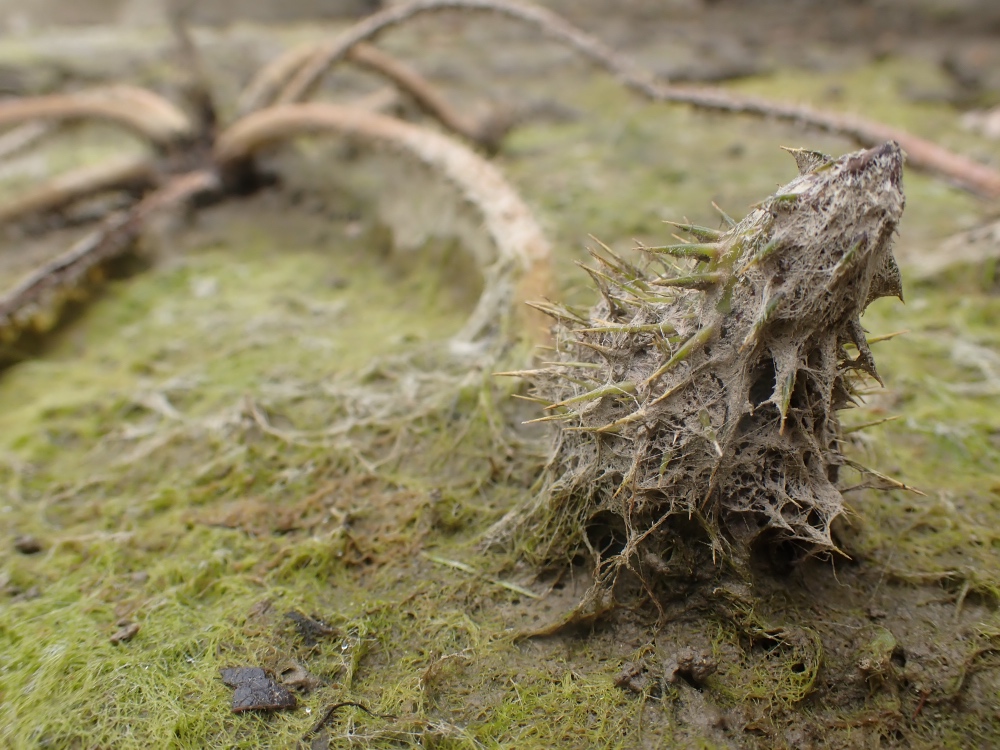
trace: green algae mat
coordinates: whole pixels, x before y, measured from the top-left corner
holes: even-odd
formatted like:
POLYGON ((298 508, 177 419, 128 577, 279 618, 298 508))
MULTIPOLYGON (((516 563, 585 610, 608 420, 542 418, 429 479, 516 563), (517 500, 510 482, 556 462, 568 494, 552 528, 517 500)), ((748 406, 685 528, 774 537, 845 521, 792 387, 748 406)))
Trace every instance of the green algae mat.
MULTIPOLYGON (((560 622, 591 583, 585 565, 538 571, 511 554, 481 551, 475 543, 502 514, 530 494, 547 454, 548 433, 519 425, 536 413, 509 396, 518 386, 490 374, 524 365, 529 353, 516 346, 496 359, 449 348, 480 292, 460 246, 437 239, 404 256, 397 247, 408 227, 380 225, 370 196, 393 175, 322 167, 345 157, 335 149, 288 156, 283 188, 208 210, 189 222, 159 228, 147 242, 150 263, 108 283, 103 293, 32 350, 4 353, 13 363, 0 373, 0 744, 11 747, 432 747, 449 748, 702 747, 989 747, 1000 741, 1000 622, 996 610, 1000 587, 1000 300, 991 268, 959 268, 935 279, 910 280, 906 268, 947 236, 985 217, 986 207, 954 188, 909 172, 899 241, 906 305, 878 300, 861 321, 874 336, 909 331, 876 346, 884 387, 846 418, 849 425, 899 417, 858 435, 848 454, 923 492, 849 493, 853 515, 838 533, 847 557, 755 571, 752 591, 733 592, 730 613, 700 606, 697 594, 667 618, 641 605, 535 639, 518 636, 560 622), (221 669, 259 666, 296 698, 289 710, 235 712, 221 669)), ((584 259, 590 233, 625 253, 635 237, 652 245, 668 241, 667 217, 714 225, 713 199, 736 217, 795 173, 780 144, 846 152, 851 144, 778 125, 637 103, 604 78, 569 73, 559 99, 582 114, 562 122, 526 124, 511 135, 498 162, 551 233, 563 297, 587 305, 594 298, 573 262, 584 259)), ((959 130, 946 107, 908 102, 897 92, 920 64, 891 60, 838 76, 784 74, 740 84, 742 89, 785 99, 812 98, 837 83, 839 102, 964 150, 987 147, 959 130)), ((20 271, 16 258, 3 268, 5 285, 20 271)), ((3 254, 16 254, 22 243, 6 241, 3 254)))

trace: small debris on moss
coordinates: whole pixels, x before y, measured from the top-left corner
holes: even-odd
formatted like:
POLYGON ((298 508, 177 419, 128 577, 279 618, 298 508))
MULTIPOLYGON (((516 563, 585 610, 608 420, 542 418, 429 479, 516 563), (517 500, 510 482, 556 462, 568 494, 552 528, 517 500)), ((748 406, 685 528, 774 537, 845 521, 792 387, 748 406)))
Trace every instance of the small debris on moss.
POLYGON ((706 679, 716 672, 719 664, 709 655, 690 649, 683 649, 675 654, 667 664, 664 673, 664 679, 667 683, 678 684, 683 682, 699 690, 703 689, 706 679))
POLYGON ((626 662, 615 679, 615 686, 622 689, 637 693, 641 693, 645 691, 650 683, 650 679, 647 669, 641 663, 633 662, 626 662))
POLYGON ((221 669, 220 673, 223 681, 226 685, 235 689, 232 701, 232 709, 235 714, 251 710, 258 711, 269 711, 293 709, 297 706, 297 699, 288 689, 274 682, 261 667, 234 667, 221 669))
POLYGON ((36 554, 42 551, 43 547, 41 543, 36 537, 29 535, 20 535, 14 539, 14 548, 19 552, 26 555, 36 554))
POLYGON ((334 634, 334 630, 317 619, 305 615, 295 610, 291 610, 286 613, 286 618, 293 622, 297 631, 302 638, 304 643, 308 648, 317 645, 318 641, 324 637, 334 634))
POLYGON ((314 675, 309 672, 298 662, 294 660, 289 660, 278 669, 281 684, 288 688, 297 690, 308 693, 320 686, 323 682, 314 675))
POLYGON ((261 617, 267 613, 273 607, 273 603, 270 599, 266 598, 257 602, 251 607, 247 613, 247 619, 249 620, 261 617))
POLYGON ((110 640, 112 644, 117 645, 123 642, 131 640, 140 630, 142 626, 138 623, 125 623, 111 636, 110 640))

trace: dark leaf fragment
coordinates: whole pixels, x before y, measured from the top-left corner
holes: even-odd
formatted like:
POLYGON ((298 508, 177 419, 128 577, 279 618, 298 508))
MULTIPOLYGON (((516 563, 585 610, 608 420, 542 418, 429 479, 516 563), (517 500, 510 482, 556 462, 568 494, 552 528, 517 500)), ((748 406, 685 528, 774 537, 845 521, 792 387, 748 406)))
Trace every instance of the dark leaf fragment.
POLYGON ((321 638, 331 635, 335 633, 334 629, 317 619, 305 615, 300 612, 293 610, 289 610, 285 616, 294 623, 296 630, 303 639, 304 644, 308 647, 315 646, 321 638))
POLYGON ((139 623, 126 623, 120 627, 120 629, 113 634, 110 639, 111 643, 115 645, 132 639, 140 631, 141 627, 139 623))
POLYGON ((15 549, 22 554, 28 555, 35 554, 42 551, 43 547, 40 541, 32 535, 21 535, 16 537, 13 544, 15 549))
POLYGON ((219 670, 224 684, 235 689, 232 701, 232 709, 235 714, 249 710, 270 711, 295 708, 297 704, 296 698, 289 690, 273 681, 261 667, 233 667, 219 670))

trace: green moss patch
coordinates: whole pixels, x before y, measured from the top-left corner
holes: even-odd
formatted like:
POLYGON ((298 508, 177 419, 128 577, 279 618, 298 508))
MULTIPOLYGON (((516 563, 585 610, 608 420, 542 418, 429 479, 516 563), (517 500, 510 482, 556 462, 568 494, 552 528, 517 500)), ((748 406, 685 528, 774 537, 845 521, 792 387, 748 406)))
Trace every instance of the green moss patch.
MULTIPOLYGON (((898 415, 902 418, 863 432, 851 454, 926 494, 856 492, 851 497, 857 516, 839 538, 852 560, 817 561, 780 573, 763 565, 752 590, 733 592, 729 616, 695 596, 662 621, 641 607, 547 638, 516 640, 520 631, 556 623, 578 602, 590 581, 588 570, 536 571, 502 554, 476 551, 475 539, 532 487, 545 451, 515 424, 536 413, 515 406, 489 372, 523 364, 523 351, 497 362, 456 358, 445 345, 472 307, 477 282, 468 273, 440 274, 455 248, 439 247, 441 262, 398 269, 386 236, 342 194, 293 206, 294 184, 277 193, 203 213, 180 234, 168 229, 153 267, 107 286, 104 293, 46 343, 45 351, 0 373, 0 744, 12 747, 290 747, 311 732, 332 704, 355 702, 337 709, 307 742, 333 746, 536 747, 956 747, 997 744, 997 518, 1000 502, 995 381, 997 299, 993 291, 961 275, 906 289, 907 305, 878 302, 862 321, 875 334, 911 329, 875 349, 886 390, 873 393, 852 424, 898 415), (298 710, 234 716, 219 668, 258 665, 301 686, 298 710), (714 671, 691 684, 678 666, 685 648, 714 663, 714 671), (32 536, 42 549, 33 555, 16 550, 15 537, 32 536), (647 680, 620 679, 625 664, 635 663, 647 680), (128 624, 140 627, 130 639, 110 642, 128 624)), ((593 302, 573 264, 591 233, 626 251, 633 237, 660 244, 669 236, 660 219, 683 217, 716 227, 712 199, 736 216, 795 172, 779 145, 806 145, 837 153, 850 145, 776 125, 637 103, 604 79, 570 75, 561 98, 584 115, 572 123, 528 125, 514 133, 500 162, 556 237, 561 284, 568 297, 593 302)), ((857 110, 878 99, 877 116, 971 149, 946 108, 908 102, 898 82, 902 67, 881 63, 841 80, 836 105, 857 110)), ((969 195, 909 173, 900 254, 932 251, 935 241, 985 214, 969 195)), ((830 82, 821 75, 783 75, 742 85, 779 98, 810 98, 830 82)))

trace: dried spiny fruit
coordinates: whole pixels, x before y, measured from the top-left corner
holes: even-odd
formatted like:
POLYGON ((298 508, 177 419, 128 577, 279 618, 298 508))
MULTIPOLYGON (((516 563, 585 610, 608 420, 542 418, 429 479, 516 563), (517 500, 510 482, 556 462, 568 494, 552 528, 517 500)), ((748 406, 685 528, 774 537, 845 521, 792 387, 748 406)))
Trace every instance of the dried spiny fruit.
POLYGON ((859 378, 878 375, 859 318, 872 299, 901 295, 901 281, 890 243, 905 204, 901 186, 903 154, 892 142, 834 159, 820 153, 793 149, 800 175, 757 206, 738 224, 727 218, 728 231, 676 224, 694 238, 690 243, 646 249, 664 270, 638 267, 606 250, 589 271, 603 298, 589 313, 547 303, 538 307, 557 319, 555 356, 541 369, 524 372, 551 420, 562 425, 541 491, 528 506, 517 509, 492 530, 493 541, 514 539, 541 558, 569 553, 586 545, 598 562, 599 578, 609 581, 623 565, 643 574, 665 570, 678 536, 689 536, 696 520, 714 555, 740 555, 760 540, 791 540, 807 552, 834 550, 830 523, 845 512, 837 476, 846 462, 837 411, 852 404, 859 378))

